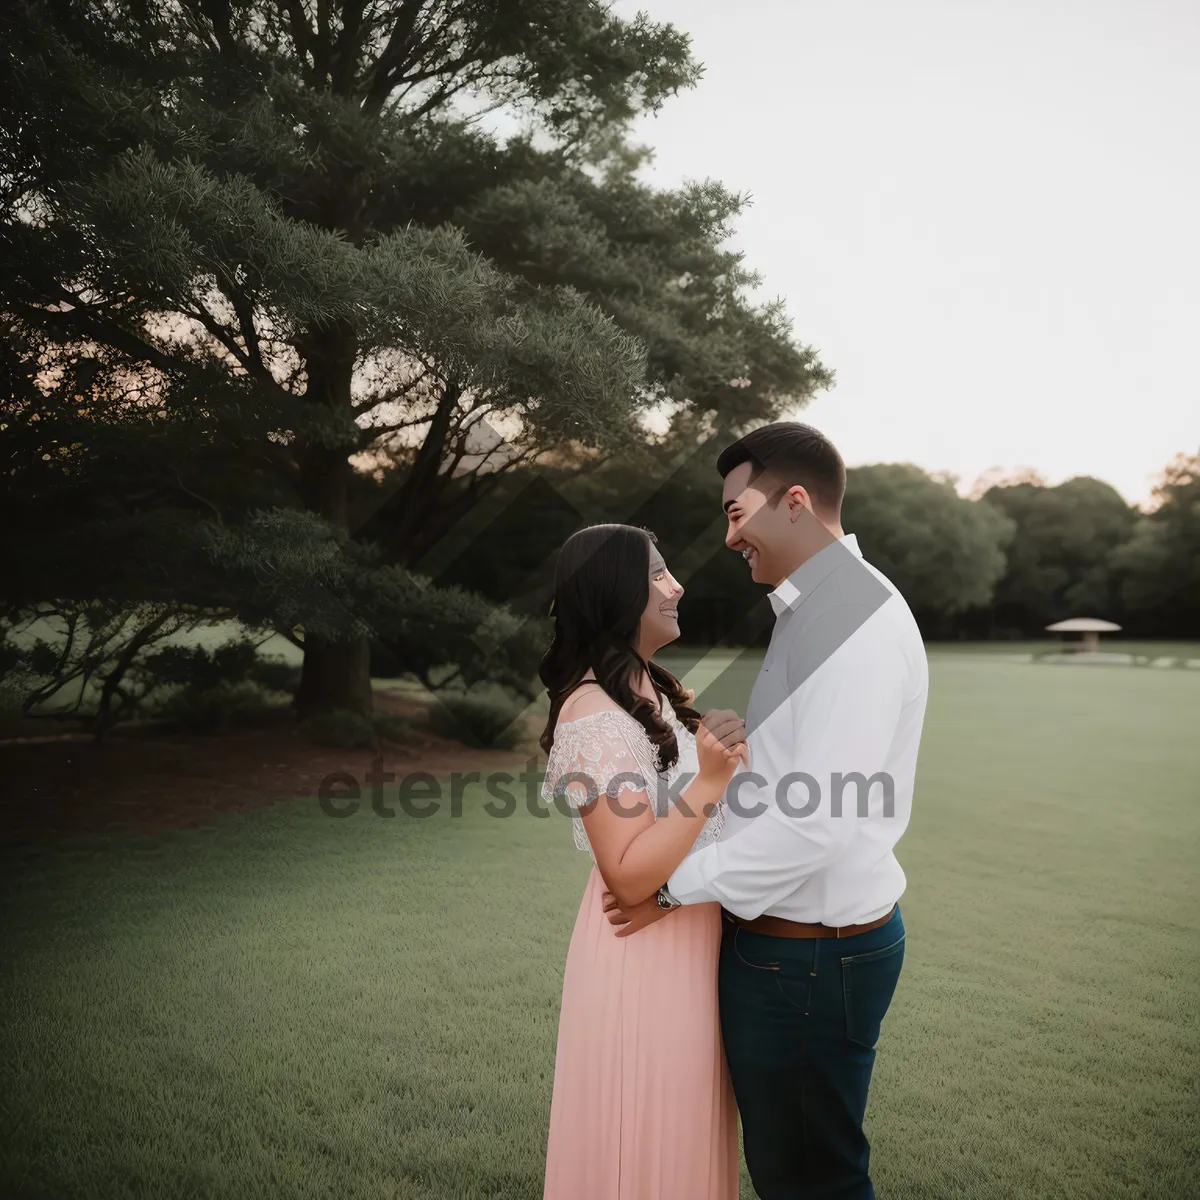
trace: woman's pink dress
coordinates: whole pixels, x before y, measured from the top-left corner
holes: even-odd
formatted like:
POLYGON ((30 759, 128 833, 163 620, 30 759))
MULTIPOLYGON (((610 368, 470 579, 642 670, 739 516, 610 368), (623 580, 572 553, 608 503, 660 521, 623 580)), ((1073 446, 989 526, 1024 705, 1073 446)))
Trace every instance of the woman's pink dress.
MULTIPOLYGON (((603 878, 593 865, 576 921, 566 962, 557 1047, 543 1200, 737 1200, 739 1163, 736 1108, 722 1047, 718 1016, 717 965, 722 919, 719 904, 686 905, 631 936, 619 938, 602 910, 603 878)), ((548 767, 545 795, 552 796, 556 779, 566 771, 586 771, 602 793, 616 771, 655 770, 654 752, 639 723, 625 713, 609 711, 560 725, 548 767)), ((694 769, 694 741, 680 726, 680 769, 694 769)), ((697 844, 714 837, 720 822, 711 822, 697 844)), ((586 849, 581 820, 575 819, 576 843, 586 849)))

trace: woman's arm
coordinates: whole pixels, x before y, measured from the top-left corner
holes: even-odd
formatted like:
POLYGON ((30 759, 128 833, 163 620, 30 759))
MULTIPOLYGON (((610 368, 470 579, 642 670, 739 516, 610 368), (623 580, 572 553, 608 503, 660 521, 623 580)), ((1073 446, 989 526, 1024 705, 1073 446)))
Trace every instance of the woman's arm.
POLYGON ((596 862, 607 888, 624 909, 652 896, 684 859, 702 829, 708 814, 707 806, 720 802, 726 783, 698 776, 681 794, 682 804, 673 806, 665 816, 656 820, 646 791, 623 791, 615 801, 604 795, 583 811, 582 819, 596 862))
POLYGON ((710 712, 696 735, 700 771, 665 816, 656 819, 646 790, 623 790, 614 801, 604 794, 581 811, 584 827, 603 881, 624 909, 653 896, 685 858, 715 806, 722 801, 727 782, 745 754, 744 730, 734 713, 710 712), (722 743, 722 737, 735 741, 731 749, 722 743))

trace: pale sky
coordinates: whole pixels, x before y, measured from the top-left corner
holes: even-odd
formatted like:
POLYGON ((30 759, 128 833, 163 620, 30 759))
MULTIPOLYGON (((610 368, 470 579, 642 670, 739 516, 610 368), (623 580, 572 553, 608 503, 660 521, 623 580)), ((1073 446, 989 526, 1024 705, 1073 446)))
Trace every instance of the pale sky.
POLYGON ((641 9, 688 32, 706 76, 635 129, 636 139, 657 149, 648 178, 664 187, 709 176, 754 197, 740 221, 735 244, 764 278, 763 297, 785 296, 797 338, 816 347, 838 381, 799 415, 832 437, 850 464, 903 460, 961 476, 963 490, 988 467, 1032 466, 1054 482, 1082 473, 1107 479, 1134 503, 1147 498, 1153 478, 1176 452, 1200 450, 1200 44, 1200 4, 1193 0, 952 0, 618 0, 622 16, 641 9))

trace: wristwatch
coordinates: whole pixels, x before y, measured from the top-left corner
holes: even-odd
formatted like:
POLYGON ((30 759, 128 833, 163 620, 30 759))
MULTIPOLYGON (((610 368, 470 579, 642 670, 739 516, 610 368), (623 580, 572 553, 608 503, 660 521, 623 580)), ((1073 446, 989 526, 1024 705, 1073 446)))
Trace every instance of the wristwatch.
POLYGON ((681 906, 681 902, 671 895, 665 885, 658 889, 657 896, 657 903, 660 908, 667 911, 672 910, 681 906))

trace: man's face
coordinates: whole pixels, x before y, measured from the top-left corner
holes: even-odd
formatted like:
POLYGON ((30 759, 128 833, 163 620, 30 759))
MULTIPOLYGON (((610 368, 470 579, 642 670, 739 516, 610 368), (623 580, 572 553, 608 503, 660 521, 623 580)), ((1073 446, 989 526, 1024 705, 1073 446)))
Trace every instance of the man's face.
POLYGON ((752 463, 742 463, 724 478, 722 503, 729 522, 725 541, 729 547, 743 556, 750 568, 752 580, 775 587, 787 576, 794 536, 792 505, 786 492, 798 493, 805 499, 804 489, 800 487, 789 489, 765 471, 750 483, 754 469, 752 463), (777 496, 776 504, 769 504, 767 498, 777 496))

